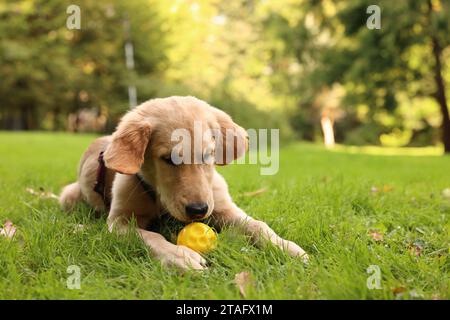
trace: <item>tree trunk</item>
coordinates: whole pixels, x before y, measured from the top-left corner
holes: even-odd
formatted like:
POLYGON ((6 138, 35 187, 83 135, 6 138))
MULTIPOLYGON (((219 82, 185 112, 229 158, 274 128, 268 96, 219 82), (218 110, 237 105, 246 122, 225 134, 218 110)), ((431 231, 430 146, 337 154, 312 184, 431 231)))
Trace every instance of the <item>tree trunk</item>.
MULTIPOLYGON (((432 31, 431 35, 432 47, 433 55, 435 60, 434 71, 434 77, 436 85, 436 93, 434 96, 438 103, 439 104, 442 116, 442 140, 444 147, 444 153, 450 153, 450 118, 447 103, 445 91, 445 84, 442 75, 442 70, 441 57, 442 49, 440 45, 439 41, 436 35, 432 31)), ((430 0, 428 1, 429 13, 429 19, 431 25, 432 4, 430 0)))
POLYGON ((442 76, 441 53, 442 50, 440 46, 437 38, 432 36, 433 53, 435 60, 434 76, 437 89, 435 97, 440 107, 441 112, 442 116, 442 140, 444 147, 445 153, 450 153, 450 118, 447 103, 445 91, 445 86, 444 81, 442 76))
POLYGON ((329 116, 327 112, 322 113, 321 121, 321 125, 324 139, 324 143, 327 148, 331 148, 334 147, 335 143, 334 131, 332 118, 329 116))

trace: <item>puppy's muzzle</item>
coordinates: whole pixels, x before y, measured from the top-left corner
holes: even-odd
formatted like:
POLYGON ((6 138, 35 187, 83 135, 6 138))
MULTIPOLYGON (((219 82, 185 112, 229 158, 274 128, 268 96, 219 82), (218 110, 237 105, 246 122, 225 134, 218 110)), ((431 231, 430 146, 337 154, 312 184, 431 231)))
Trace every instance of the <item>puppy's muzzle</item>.
POLYGON ((202 219, 207 214, 208 210, 208 205, 205 203, 191 203, 187 205, 186 205, 185 209, 186 213, 187 216, 192 219, 202 219))

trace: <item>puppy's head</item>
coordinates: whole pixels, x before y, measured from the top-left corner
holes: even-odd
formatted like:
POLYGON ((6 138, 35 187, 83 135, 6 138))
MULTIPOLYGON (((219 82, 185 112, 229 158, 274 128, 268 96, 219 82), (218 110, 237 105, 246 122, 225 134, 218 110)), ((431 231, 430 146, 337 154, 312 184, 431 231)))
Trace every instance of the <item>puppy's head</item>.
POLYGON ((233 122, 227 114, 194 97, 172 97, 161 99, 154 99, 142 104, 126 114, 121 120, 115 132, 111 143, 104 153, 105 164, 109 168, 123 174, 133 175, 138 173, 156 189, 162 204, 176 219, 185 222, 207 218, 212 212, 214 208, 213 185, 214 165, 223 165, 231 162, 244 154, 247 148, 247 134, 245 130, 233 122))

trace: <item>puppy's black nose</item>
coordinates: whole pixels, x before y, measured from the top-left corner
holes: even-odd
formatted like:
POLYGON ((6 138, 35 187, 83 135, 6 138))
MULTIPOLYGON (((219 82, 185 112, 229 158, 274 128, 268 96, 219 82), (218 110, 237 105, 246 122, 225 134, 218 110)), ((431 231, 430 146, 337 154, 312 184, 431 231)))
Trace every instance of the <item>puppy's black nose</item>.
POLYGON ((187 205, 186 204, 185 211, 186 209, 186 214, 191 218, 196 219, 200 219, 204 217, 204 216, 208 211, 208 205, 205 203, 191 203, 187 205))

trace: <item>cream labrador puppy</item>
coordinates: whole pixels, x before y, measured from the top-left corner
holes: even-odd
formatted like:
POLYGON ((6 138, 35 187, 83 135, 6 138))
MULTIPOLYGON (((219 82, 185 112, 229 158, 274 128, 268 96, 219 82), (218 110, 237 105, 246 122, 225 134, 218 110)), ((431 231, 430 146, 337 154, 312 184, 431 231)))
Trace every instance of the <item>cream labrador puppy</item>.
POLYGON ((232 201, 225 180, 215 169, 215 165, 223 165, 243 155, 247 148, 247 133, 225 113, 194 97, 171 97, 150 100, 129 111, 121 120, 113 135, 99 138, 92 143, 82 157, 78 172, 78 181, 65 187, 60 197, 60 202, 65 210, 70 210, 79 201, 83 200, 99 211, 108 211, 107 223, 110 231, 126 232, 131 217, 137 220, 137 231, 154 256, 166 265, 173 265, 182 269, 192 268, 200 270, 206 268, 205 260, 201 255, 186 247, 176 245, 168 241, 160 234, 146 230, 146 226, 165 212, 185 223, 210 217, 214 227, 220 228, 226 225, 241 225, 241 229, 257 243, 261 240, 268 241, 295 257, 299 257, 306 262, 308 257, 304 250, 293 242, 281 238, 264 222, 251 218, 232 201), (183 161, 188 152, 192 160, 199 155, 203 161, 175 163, 173 156, 175 148, 179 148, 179 141, 173 138, 173 133, 179 131, 191 134, 193 145, 195 144, 195 125, 203 133, 196 147, 183 154, 183 161), (219 132, 219 135, 207 134, 208 131, 219 132))

